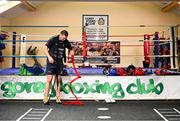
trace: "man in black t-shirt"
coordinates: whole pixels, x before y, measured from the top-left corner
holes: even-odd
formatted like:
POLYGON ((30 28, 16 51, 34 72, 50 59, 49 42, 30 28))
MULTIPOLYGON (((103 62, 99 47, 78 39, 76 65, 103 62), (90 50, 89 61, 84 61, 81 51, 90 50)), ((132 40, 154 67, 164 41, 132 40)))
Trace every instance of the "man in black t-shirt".
MULTIPOLYGON (((54 75, 58 75, 58 82, 56 82, 58 86, 57 88, 56 86, 56 101, 57 103, 61 103, 60 92, 60 83, 59 81, 63 72, 64 64, 64 63, 66 60, 66 54, 65 49, 71 50, 70 53, 71 55, 74 54, 72 50, 72 47, 70 43, 67 39, 68 35, 68 32, 66 30, 62 30, 59 35, 55 36, 48 40, 47 44, 46 42, 45 50, 44 50, 47 57, 47 63, 46 72, 47 78, 45 90, 45 94, 44 101, 43 99, 44 104, 49 104, 49 96, 50 86, 53 76, 54 75)), ((57 78, 56 79, 57 81, 57 78)))

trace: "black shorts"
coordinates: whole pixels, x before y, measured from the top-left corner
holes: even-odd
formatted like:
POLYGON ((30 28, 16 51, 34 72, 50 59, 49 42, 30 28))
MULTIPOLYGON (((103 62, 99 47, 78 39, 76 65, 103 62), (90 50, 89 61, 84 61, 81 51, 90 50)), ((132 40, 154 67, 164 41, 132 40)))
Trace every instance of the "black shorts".
POLYGON ((59 60, 57 64, 56 62, 52 64, 48 62, 48 59, 47 61, 46 74, 49 75, 54 75, 58 74, 59 75, 63 75, 64 65, 63 60, 59 60))

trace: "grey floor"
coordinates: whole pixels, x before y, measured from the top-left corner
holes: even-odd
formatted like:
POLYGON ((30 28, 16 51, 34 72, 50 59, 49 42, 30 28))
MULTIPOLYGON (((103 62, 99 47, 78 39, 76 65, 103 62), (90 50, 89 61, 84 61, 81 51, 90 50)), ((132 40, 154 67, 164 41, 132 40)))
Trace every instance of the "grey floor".
MULTIPOLYGON (((109 120, 130 121, 141 121, 139 120, 146 121, 162 121, 167 119, 168 121, 178 120, 180 121, 180 114, 176 113, 175 117, 168 117, 164 119, 153 109, 157 109, 160 113, 160 110, 166 111, 166 112, 175 109, 178 111, 180 110, 180 101, 119 101, 114 104, 106 104, 106 103, 102 101, 98 102, 92 102, 94 101, 88 102, 86 101, 84 106, 70 105, 59 105, 52 101, 50 105, 43 105, 41 101, 0 101, 0 120, 6 121, 11 120, 16 120, 18 119, 30 109, 45 110, 53 109, 52 110, 43 121, 44 120, 47 121, 56 121, 85 120, 109 120), (107 116, 111 118, 105 119, 101 119, 97 118, 100 116, 107 116), (109 110, 98 110, 98 108, 106 108, 109 110)), ((22 118, 19 120, 38 120, 36 119, 29 119, 24 117, 24 119, 22 118)), ((44 115, 47 112, 45 111, 44 115)))

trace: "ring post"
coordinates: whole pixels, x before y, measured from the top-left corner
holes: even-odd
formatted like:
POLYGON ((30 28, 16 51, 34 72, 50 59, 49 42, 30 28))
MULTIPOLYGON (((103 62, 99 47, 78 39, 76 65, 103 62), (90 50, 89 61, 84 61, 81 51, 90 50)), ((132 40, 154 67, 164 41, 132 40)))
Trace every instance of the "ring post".
POLYGON ((144 68, 149 68, 150 62, 150 56, 149 58, 150 54, 150 35, 146 34, 144 36, 144 59, 143 64, 144 68))
POLYGON ((172 43, 172 62, 173 68, 176 68, 175 57, 175 32, 174 27, 171 27, 171 31, 172 43))
POLYGON ((86 53, 87 55, 86 50, 86 39, 87 41, 86 34, 86 26, 84 26, 83 29, 83 60, 85 63, 86 59, 86 53))
MULTIPOLYGON (((26 39, 26 35, 25 34, 21 34, 20 37, 20 56, 24 56, 25 58, 26 54, 26 50, 27 52, 26 47, 26 42, 27 44, 26 39)), ((23 58, 20 58, 20 65, 27 63, 24 61, 27 59, 23 58)))
MULTIPOLYGON (((15 56, 16 50, 16 32, 13 32, 13 36, 12 39, 13 37, 12 45, 13 43, 12 48, 12 55, 15 56)), ((12 57, 12 68, 15 68, 16 64, 15 66, 16 62, 16 57, 12 57)))
POLYGON ((154 64, 155 68, 159 68, 159 60, 158 56, 159 54, 159 50, 158 46, 159 42, 156 40, 159 40, 159 35, 158 34, 160 33, 156 32, 155 31, 155 36, 154 41, 155 39, 154 45, 155 43, 154 51, 155 57, 156 55, 155 60, 155 66, 154 64))

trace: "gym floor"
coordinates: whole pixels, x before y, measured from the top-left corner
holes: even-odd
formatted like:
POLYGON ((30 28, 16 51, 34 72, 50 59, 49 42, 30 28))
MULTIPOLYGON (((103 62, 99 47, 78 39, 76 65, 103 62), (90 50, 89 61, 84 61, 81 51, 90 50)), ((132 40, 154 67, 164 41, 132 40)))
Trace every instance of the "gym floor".
POLYGON ((84 101, 85 105, 83 106, 71 105, 65 105, 57 104, 53 101, 51 101, 50 105, 45 105, 40 101, 0 101, 0 120, 5 121, 15 120, 18 121, 35 121, 33 120, 40 121, 59 121, 92 120, 106 120, 133 121, 180 121, 180 102, 179 100, 177 101, 119 101, 114 104, 108 104, 103 101, 98 102, 90 101, 84 101))

